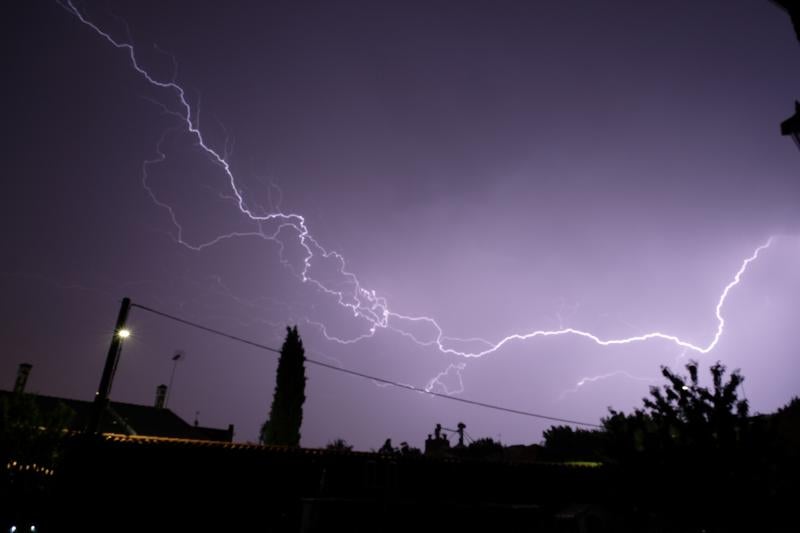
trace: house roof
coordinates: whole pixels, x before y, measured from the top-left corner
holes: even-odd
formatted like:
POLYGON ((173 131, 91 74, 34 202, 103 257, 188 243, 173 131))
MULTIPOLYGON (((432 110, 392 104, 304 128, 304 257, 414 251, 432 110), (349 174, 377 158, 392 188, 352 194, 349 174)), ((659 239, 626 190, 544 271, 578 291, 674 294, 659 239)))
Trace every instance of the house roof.
MULTIPOLYGON (((101 422, 100 433, 162 437, 230 442, 232 438, 232 426, 228 429, 220 429, 194 426, 186 422, 169 409, 121 402, 112 401, 101 422)), ((71 411, 70 429, 81 431, 86 427, 93 409, 93 402, 35 394, 25 394, 34 401, 38 409, 43 413, 54 412, 61 404, 71 411)), ((7 391, 0 391, 0 398, 11 397, 14 393, 7 391)))

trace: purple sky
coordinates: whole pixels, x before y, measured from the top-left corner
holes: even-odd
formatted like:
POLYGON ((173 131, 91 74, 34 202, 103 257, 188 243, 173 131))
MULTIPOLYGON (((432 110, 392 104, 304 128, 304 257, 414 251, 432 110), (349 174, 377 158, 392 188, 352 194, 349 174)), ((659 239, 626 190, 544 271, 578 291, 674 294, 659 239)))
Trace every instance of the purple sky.
MULTIPOLYGON (((121 297, 279 348, 288 324, 298 324, 309 357, 413 385, 513 408, 597 423, 609 405, 625 411, 640 404, 663 364, 680 369, 690 357, 707 366, 717 360, 742 371, 753 411, 772 411, 800 392, 796 318, 800 289, 800 152, 778 129, 800 94, 800 51, 787 15, 766 1, 628 2, 238 2, 234 8, 186 2, 80 2, 82 12, 116 40, 136 43, 138 61, 156 80, 182 85, 208 148, 227 159, 245 206, 254 217, 278 213, 302 215, 310 236, 300 239, 298 217, 255 223, 237 206, 229 177, 187 130, 176 91, 154 87, 133 69, 129 56, 53 1, 16 2, 3 27, 4 172, 0 382, 11 387, 18 362, 33 363, 30 391, 89 399, 96 388, 121 297), (606 347, 575 334, 511 341, 478 358, 446 352, 483 352, 509 335, 574 328, 606 341, 659 333, 703 349, 712 343, 719 324, 714 308, 746 258, 772 236, 777 236, 730 290, 721 309, 725 329, 709 354, 698 354, 665 337, 606 347), (362 289, 360 315, 353 314, 355 279, 341 275, 336 257, 321 258, 321 248, 342 254, 362 289), (197 250, 190 249, 232 233, 246 234, 197 250), (314 253, 303 278, 304 244, 314 253)), ((157 385, 168 381, 175 349, 188 353, 177 369, 170 407, 186 419, 213 426, 237 425, 237 440, 254 440, 272 401, 275 355, 202 333, 134 309, 112 396, 121 401, 152 403, 157 385)), ((378 448, 387 437, 420 446, 437 421, 450 428, 463 420, 471 437, 498 436, 506 443, 538 442, 548 422, 462 405, 309 366, 302 443, 314 447, 341 436, 361 449, 378 448)))

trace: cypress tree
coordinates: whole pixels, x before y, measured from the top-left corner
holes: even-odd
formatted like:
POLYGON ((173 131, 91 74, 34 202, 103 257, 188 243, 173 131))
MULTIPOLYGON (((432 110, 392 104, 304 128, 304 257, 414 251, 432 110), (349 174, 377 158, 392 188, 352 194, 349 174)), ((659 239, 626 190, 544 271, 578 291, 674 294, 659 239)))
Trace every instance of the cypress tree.
POLYGON ((287 328, 287 335, 282 347, 277 368, 276 383, 273 399, 268 419, 261 428, 261 441, 265 444, 276 445, 299 446, 302 420, 302 406, 305 400, 304 392, 306 379, 304 361, 305 363, 304 349, 296 326, 287 328))

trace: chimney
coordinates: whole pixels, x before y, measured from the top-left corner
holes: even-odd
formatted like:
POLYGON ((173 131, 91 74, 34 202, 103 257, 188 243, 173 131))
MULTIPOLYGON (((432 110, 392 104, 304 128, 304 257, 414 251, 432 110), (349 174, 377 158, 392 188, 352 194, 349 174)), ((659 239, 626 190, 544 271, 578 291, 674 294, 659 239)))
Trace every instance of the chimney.
POLYGON ((32 368, 32 365, 27 363, 21 363, 18 368, 17 376, 14 387, 14 393, 24 393, 28 377, 32 368))
POLYGON ((157 387, 156 392, 155 406, 157 409, 161 409, 165 408, 166 395, 167 391, 167 385, 162 384, 157 387))

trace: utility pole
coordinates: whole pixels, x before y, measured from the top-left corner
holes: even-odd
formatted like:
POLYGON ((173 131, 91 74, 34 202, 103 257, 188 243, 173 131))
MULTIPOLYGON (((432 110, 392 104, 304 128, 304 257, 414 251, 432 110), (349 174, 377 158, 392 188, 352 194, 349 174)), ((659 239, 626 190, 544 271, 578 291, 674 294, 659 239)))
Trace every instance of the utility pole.
POLYGON ((123 340, 127 338, 130 334, 125 327, 127 318, 131 305, 131 300, 125 296, 122 301, 117 320, 112 336, 99 387, 94 400, 94 404, 90 420, 86 429, 86 434, 95 434, 99 432, 100 424, 109 401, 109 395, 121 352, 123 340))

